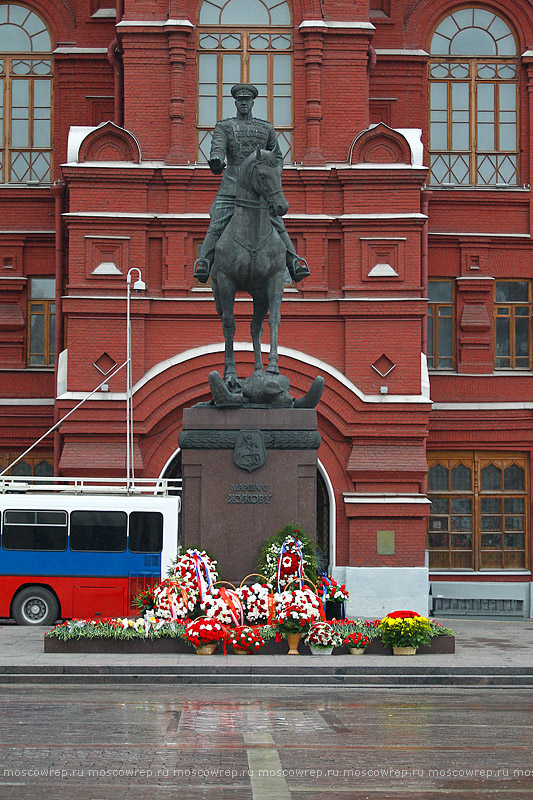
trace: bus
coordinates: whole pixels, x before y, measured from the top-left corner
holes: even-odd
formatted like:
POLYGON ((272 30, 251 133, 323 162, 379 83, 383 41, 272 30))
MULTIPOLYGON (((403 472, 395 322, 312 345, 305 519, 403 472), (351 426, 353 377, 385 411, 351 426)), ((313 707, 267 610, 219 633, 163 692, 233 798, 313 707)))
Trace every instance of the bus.
POLYGON ((180 480, 136 480, 133 486, 107 480, 85 479, 15 478, 0 478, 0 618, 13 618, 18 625, 50 625, 58 619, 78 618, 93 619, 128 616, 137 613, 132 604, 138 592, 158 583, 166 574, 177 554, 180 504, 180 480))

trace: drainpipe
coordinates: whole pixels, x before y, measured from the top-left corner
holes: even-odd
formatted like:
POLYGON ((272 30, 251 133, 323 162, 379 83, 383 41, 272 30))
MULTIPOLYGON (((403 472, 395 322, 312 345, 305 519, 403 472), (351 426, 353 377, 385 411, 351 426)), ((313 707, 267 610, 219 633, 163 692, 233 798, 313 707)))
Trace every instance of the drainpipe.
MULTIPOLYGON (((63 281, 63 223, 62 218, 63 200, 65 185, 59 181, 52 185, 51 190, 55 203, 54 225, 55 229, 55 329, 54 344, 55 362, 54 385, 54 399, 57 395, 59 354, 63 350, 64 326, 62 307, 63 281)), ((54 433, 54 475, 59 476, 59 463, 61 451, 61 436, 58 429, 54 433)), ((59 422, 59 408, 55 399, 54 406, 54 423, 59 422)))
MULTIPOLYGON (((123 114, 123 70, 122 61, 119 56, 120 48, 116 34, 107 51, 108 60, 114 71, 114 122, 122 128, 124 121, 123 114)), ((124 0, 116 0, 116 25, 120 22, 122 18, 124 9, 124 0)))
MULTIPOLYGON (((427 217, 424 222, 422 230, 421 243, 421 283, 423 296, 427 298, 428 292, 428 262, 429 240, 429 202, 432 196, 432 192, 424 188, 421 193, 421 212, 427 217)), ((422 328, 422 352, 427 356, 427 306, 424 314, 422 328)))

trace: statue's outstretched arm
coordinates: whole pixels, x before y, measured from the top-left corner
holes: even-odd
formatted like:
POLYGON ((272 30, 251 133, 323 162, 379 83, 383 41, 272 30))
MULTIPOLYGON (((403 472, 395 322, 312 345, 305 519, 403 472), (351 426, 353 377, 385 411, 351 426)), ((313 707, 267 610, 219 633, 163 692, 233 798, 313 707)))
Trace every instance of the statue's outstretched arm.
POLYGON ((210 155, 208 163, 212 172, 217 175, 221 174, 226 166, 227 136, 225 129, 220 123, 217 123, 213 132, 210 155))

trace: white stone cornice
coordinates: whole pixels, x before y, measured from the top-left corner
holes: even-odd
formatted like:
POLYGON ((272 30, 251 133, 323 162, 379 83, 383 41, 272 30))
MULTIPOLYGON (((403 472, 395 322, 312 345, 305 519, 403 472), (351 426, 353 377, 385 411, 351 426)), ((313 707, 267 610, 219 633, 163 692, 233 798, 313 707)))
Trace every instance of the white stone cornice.
POLYGON ((132 21, 123 20, 116 25, 117 28, 126 27, 150 27, 165 28, 182 26, 180 27, 192 28, 194 27, 191 21, 185 18, 185 19, 152 20, 130 20, 132 21))
POLYGON ((417 494, 376 493, 345 492, 343 495, 345 504, 423 504, 425 505, 431 502, 426 496, 417 494))
POLYGON ((375 27, 372 23, 363 21, 340 21, 324 20, 303 20, 299 26, 299 30, 303 32, 309 28, 320 28, 326 30, 340 30, 344 29, 349 30, 361 30, 374 31, 375 27))

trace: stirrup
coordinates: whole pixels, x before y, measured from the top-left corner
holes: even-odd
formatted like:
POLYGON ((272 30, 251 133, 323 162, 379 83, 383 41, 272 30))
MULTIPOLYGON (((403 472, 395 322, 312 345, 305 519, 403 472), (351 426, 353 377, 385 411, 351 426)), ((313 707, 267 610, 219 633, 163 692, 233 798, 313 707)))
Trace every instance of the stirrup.
POLYGON ((310 275, 310 272, 307 261, 302 257, 296 256, 293 263, 294 281, 297 282, 306 278, 310 275))
POLYGON ((194 262, 194 266, 193 275, 199 282, 203 284, 207 283, 209 278, 210 266, 209 261, 204 257, 198 257, 194 262))

